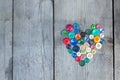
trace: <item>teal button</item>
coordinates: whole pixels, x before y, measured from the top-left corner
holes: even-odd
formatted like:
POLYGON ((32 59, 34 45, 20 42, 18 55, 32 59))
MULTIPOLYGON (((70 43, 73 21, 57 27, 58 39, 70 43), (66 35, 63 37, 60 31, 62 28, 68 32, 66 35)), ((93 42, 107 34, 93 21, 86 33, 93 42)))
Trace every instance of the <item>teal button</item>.
POLYGON ((72 49, 68 49, 68 51, 71 55, 73 52, 73 50, 72 49))
POLYGON ((61 32, 62 37, 68 37, 68 33, 70 33, 65 29, 64 28, 61 32))
POLYGON ((90 61, 90 59, 86 58, 85 59, 85 63, 89 63, 90 61))
POLYGON ((86 29, 85 32, 87 35, 90 35, 92 31, 91 29, 86 29))
POLYGON ((70 40, 71 39, 74 38, 75 34, 74 32, 70 32, 69 35, 70 40))
POLYGON ((83 45, 85 42, 83 38, 82 38, 77 42, 81 45, 83 45))
POLYGON ((85 61, 83 60, 79 62, 79 64, 82 68, 85 64, 85 61))
POLYGON ((100 35, 100 30, 96 29, 95 28, 92 32, 92 35, 96 36, 100 35))

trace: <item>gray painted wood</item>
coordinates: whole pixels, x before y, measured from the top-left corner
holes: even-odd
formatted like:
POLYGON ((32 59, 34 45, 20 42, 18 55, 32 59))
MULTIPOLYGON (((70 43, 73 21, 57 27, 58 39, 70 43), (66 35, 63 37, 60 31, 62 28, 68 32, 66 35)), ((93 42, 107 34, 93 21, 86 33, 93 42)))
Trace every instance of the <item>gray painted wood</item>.
POLYGON ((12 80, 12 0, 0 0, 0 80, 12 80))
POLYGON ((53 17, 52 2, 51 0, 14 0, 14 47, 13 56, 14 60, 13 67, 14 65, 13 72, 13 80, 52 80, 53 78, 53 26, 52 22, 53 17))
POLYGON ((97 0, 55 0, 55 71, 55 79, 58 80, 113 80, 113 45, 111 42, 113 37, 112 36, 112 1, 110 0, 103 0, 105 1, 97 0), (68 23, 72 23, 77 22, 83 25, 83 26, 80 28, 84 30, 91 27, 89 26, 93 23, 100 23, 105 29, 106 30, 105 35, 106 43, 101 50, 97 51, 97 53, 91 61, 91 62, 84 67, 81 68, 78 63, 77 64, 73 58, 72 58, 70 54, 68 54, 67 50, 63 44, 62 43, 62 38, 60 34, 61 30, 65 28, 65 25, 68 23))
POLYGON ((120 80, 120 75, 119 77, 120 73, 120 0, 115 0, 114 3, 115 3, 114 6, 114 31, 115 29, 114 33, 115 39, 114 37, 115 42, 115 46, 114 48, 115 50, 115 54, 114 52, 115 56, 115 80, 120 80))

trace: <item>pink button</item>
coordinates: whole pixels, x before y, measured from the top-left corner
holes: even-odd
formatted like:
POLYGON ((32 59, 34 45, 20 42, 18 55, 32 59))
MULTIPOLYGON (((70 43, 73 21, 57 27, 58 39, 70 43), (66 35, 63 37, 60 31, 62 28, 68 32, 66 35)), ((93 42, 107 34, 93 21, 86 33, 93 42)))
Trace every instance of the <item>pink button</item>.
POLYGON ((96 48, 94 44, 90 46, 92 47, 91 48, 92 50, 96 48))
POLYGON ((66 30, 69 32, 73 31, 74 29, 72 25, 73 24, 67 24, 66 26, 66 30))
POLYGON ((83 46, 82 44, 80 47, 80 50, 84 50, 85 48, 84 44, 83 46))
POLYGON ((89 47, 90 46, 88 42, 87 41, 84 45, 85 47, 89 47))
POLYGON ((102 27, 100 26, 102 25, 98 24, 95 26, 99 29, 102 27))
POLYGON ((81 54, 80 59, 83 60, 87 57, 86 56, 85 54, 81 54))

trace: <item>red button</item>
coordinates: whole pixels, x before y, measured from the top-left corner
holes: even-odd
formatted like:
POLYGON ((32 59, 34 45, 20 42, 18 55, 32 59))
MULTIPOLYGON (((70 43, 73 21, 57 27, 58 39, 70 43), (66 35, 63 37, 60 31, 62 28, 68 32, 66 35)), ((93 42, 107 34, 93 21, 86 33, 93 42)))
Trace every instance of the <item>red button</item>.
POLYGON ((63 38, 63 43, 66 45, 70 44, 70 39, 68 38, 63 38))
POLYGON ((66 30, 69 32, 73 31, 74 29, 72 25, 73 24, 67 24, 66 26, 66 30))
POLYGON ((76 62, 80 62, 80 57, 76 56, 78 57, 75 58, 76 62))

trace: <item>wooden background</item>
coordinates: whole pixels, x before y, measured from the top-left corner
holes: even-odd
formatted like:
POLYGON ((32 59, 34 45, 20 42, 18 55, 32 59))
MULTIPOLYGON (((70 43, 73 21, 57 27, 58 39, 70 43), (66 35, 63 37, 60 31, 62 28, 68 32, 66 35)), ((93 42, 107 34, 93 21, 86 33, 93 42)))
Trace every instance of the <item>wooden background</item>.
POLYGON ((120 80, 120 44, 120 0, 0 0, 0 80, 120 80), (60 33, 60 31, 64 28, 67 23, 72 23, 76 22, 81 23, 84 27, 81 28, 84 29, 84 30, 88 28, 90 24, 95 23, 99 23, 103 25, 106 31, 105 32, 105 38, 107 42, 106 43, 101 50, 99 50, 89 64, 84 67, 81 68, 71 57, 71 56, 66 53, 67 51, 62 43, 62 39, 60 33))

